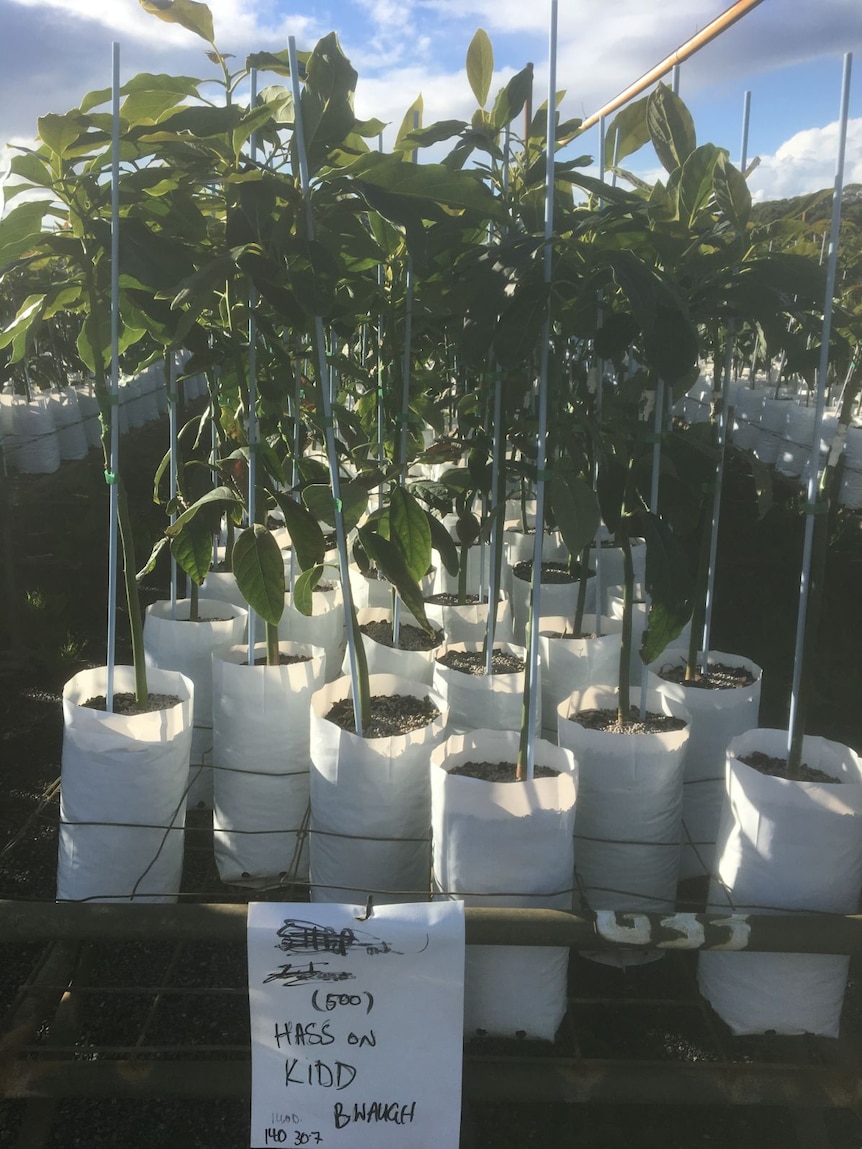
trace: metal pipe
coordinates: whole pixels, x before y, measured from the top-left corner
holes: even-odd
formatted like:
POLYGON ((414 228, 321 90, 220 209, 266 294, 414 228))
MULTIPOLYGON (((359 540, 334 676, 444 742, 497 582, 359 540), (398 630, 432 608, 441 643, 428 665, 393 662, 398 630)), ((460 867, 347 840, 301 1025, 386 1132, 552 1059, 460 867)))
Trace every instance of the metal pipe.
MULTIPOLYGON (((543 326, 540 358, 537 445, 536 518, 530 605, 529 642, 526 672, 528 705, 526 717, 526 777, 531 780, 534 774, 537 715, 535 705, 539 689, 539 635, 541 611, 541 581, 544 534, 544 518, 549 358, 551 334, 550 293, 548 289, 546 318, 543 326)), ((544 283, 549 290, 552 278, 553 254, 551 243, 554 219, 556 95, 556 64, 558 0, 551 0, 549 43, 549 82, 547 108, 544 239, 545 243, 543 273, 544 283)))
MULTIPOLYGON (((591 916, 559 910, 486 906, 465 908, 467 945, 543 946, 612 951, 626 948, 695 951, 862 954, 862 916, 825 913, 717 913, 601 911, 591 916)), ((87 941, 244 943, 246 936, 248 906, 243 903, 145 903, 27 902, 0 899, 0 945, 87 941)))
POLYGON ((817 509, 820 475, 819 454, 826 397, 833 304, 835 286, 849 107, 852 54, 847 52, 844 57, 839 124, 839 144, 834 187, 820 355, 818 370, 814 425, 808 478, 802 566, 800 581, 800 598, 798 611, 788 730, 788 757, 795 740, 802 735, 797 728, 800 721, 800 693, 802 680, 805 632, 809 600, 814 530, 814 515, 817 509))
MULTIPOLYGON (((318 361, 315 365, 318 378, 324 412, 325 440, 333 494, 335 527, 345 616, 349 672, 351 683, 356 733, 362 737, 359 672, 354 625, 353 597, 349 576, 349 562, 342 504, 338 456, 335 443, 333 410, 327 380, 326 346, 322 317, 316 315, 313 320, 318 361)), ((314 239, 314 225, 310 194, 310 184, 303 126, 295 38, 291 36, 288 41, 289 65, 294 107, 294 132, 301 187, 305 210, 306 233, 309 241, 314 239)))
MULTIPOLYGON (((705 678, 708 672, 708 659, 711 646, 712 620, 714 604, 718 538, 722 492, 724 479, 725 457, 728 428, 730 385, 734 351, 735 321, 730 319, 728 329, 724 366, 720 390, 720 398, 717 427, 716 445, 718 450, 710 527, 711 532, 704 614, 704 625, 701 647, 702 661, 701 672, 705 678)), ((744 93, 742 128, 740 150, 740 171, 744 171, 746 167, 749 136, 751 97, 751 91, 744 93)), ((713 379, 713 393, 718 391, 717 380, 713 379)))
POLYGON ((116 41, 112 45, 112 134, 111 157, 111 298, 110 324, 111 346, 110 391, 110 467, 106 478, 109 482, 108 598, 107 609, 106 698, 106 711, 113 711, 116 645, 119 521, 119 495, 116 478, 119 464, 119 423, 118 414, 119 392, 119 125, 120 87, 120 45, 116 41))
POLYGON ((581 123, 581 132, 586 131, 603 117, 613 112, 642 92, 654 82, 669 72, 674 66, 683 62, 730 27, 763 1, 761 0, 738 0, 733 5, 632 84, 581 123))

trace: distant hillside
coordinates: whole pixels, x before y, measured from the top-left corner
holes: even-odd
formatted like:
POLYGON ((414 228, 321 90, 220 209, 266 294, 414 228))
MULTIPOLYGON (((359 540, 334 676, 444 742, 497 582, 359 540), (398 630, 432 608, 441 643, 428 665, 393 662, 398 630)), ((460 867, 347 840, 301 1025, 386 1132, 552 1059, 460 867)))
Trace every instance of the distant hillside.
MULTIPOLYGON (((781 218, 801 218, 808 223, 813 224, 831 221, 833 189, 828 188, 816 193, 784 199, 752 204, 751 218, 754 223, 764 225, 781 218)), ((862 184, 849 184, 844 187, 842 195, 842 220, 862 228, 862 184)))

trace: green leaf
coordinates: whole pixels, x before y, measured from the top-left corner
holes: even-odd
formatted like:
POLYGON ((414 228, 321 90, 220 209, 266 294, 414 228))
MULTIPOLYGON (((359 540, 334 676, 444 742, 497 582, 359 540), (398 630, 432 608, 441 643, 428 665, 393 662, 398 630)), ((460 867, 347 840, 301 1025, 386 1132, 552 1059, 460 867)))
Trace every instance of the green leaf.
MULTIPOLYGON (((345 534, 356 526, 366 511, 368 500, 368 493, 361 485, 355 482, 341 483, 341 500, 345 534)), ((309 485, 302 490, 302 499, 311 514, 318 522, 322 521, 334 526, 336 513, 331 487, 327 485, 309 485)))
POLYGON ((660 82, 647 99, 647 121, 650 137, 659 159, 666 171, 671 172, 681 167, 696 146, 696 136, 692 118, 684 103, 670 88, 660 82))
POLYGON ((454 577, 458 575, 460 567, 458 549, 450 534, 441 521, 429 511, 425 511, 428 521, 431 537, 432 548, 437 551, 447 572, 454 577))
POLYGON ((396 487, 390 496, 389 509, 390 539, 400 551, 408 570, 417 583, 424 577, 431 565, 431 529, 427 520, 427 515, 414 496, 401 487, 396 487))
POLYGON ((142 8, 147 12, 168 23, 175 23, 192 32, 212 45, 214 41, 214 34, 212 14, 208 6, 195 0, 139 0, 142 8))
POLYGON ((638 150, 650 140, 650 134, 647 122, 647 113, 648 97, 644 97, 625 106, 613 119, 607 129, 605 139, 605 167, 610 168, 638 150))
POLYGON ((714 182, 714 171, 719 158, 728 154, 710 143, 699 147, 692 151, 683 164, 678 190, 678 197, 680 216, 689 228, 693 228, 698 215, 709 203, 713 196, 714 182))
POLYGON ((171 553, 185 574, 200 586, 204 580, 211 566, 213 553, 213 537, 209 523, 202 517, 188 520, 170 540, 171 553))
POLYGON ((320 581, 324 570, 322 563, 305 571, 295 580, 292 604, 299 612, 306 616, 313 616, 313 591, 320 581))
POLYGON ((423 98, 421 92, 407 110, 397 133, 393 151, 399 151, 405 137, 411 132, 415 131, 421 126, 423 111, 423 98))
POLYGON ((387 579, 393 583, 407 608, 426 631, 433 634, 433 629, 426 616, 424 600, 418 582, 410 572, 398 547, 367 526, 358 528, 359 541, 368 555, 387 579))
POLYGON ((746 181, 742 174, 729 160, 726 153, 722 153, 717 161, 713 175, 715 196, 718 207, 740 235, 744 233, 751 214, 751 195, 746 181))
POLYGON ((201 511, 207 509, 215 509, 230 513, 242 510, 242 502, 231 488, 224 486, 219 486, 208 492, 179 516, 176 521, 165 529, 166 536, 172 537, 179 533, 185 524, 190 521, 201 511))
MULTIPOLYGON (((25 336, 30 327, 40 319, 45 303, 46 296, 42 294, 28 296, 24 301, 15 317, 9 325, 0 332, 0 350, 25 336)), ((12 361, 16 361, 19 357, 15 356, 12 361)))
MULTIPOLYGON (((184 99, 197 97, 199 81, 189 77, 143 73, 132 78, 122 89, 125 97, 120 109, 121 118, 130 126, 156 124, 167 114, 174 111, 184 99)), ((111 93, 106 91, 90 93, 81 104, 81 110, 87 112, 91 107, 107 101, 111 93)))
POLYGON ((498 364, 506 370, 514 370, 523 365, 536 350, 547 314, 549 287, 536 284, 525 290, 520 291, 513 302, 502 313, 498 322, 493 345, 498 364))
POLYGON ((409 131, 402 138, 396 147, 395 151, 411 151, 419 147, 428 147, 449 139, 453 136, 459 135, 468 125, 462 120, 446 120, 436 122, 430 126, 409 131))
POLYGON ((532 94, 533 84, 533 66, 529 63, 525 68, 515 74, 499 92, 494 103, 491 115, 493 127, 498 130, 503 128, 520 114, 532 94))
POLYGON ((275 499, 284 517, 285 525, 295 551, 298 564, 303 571, 323 563, 326 550, 325 538, 317 520, 307 509, 288 495, 278 492, 274 492, 275 499))
POLYGON ((483 218, 504 220, 505 214, 502 205, 497 202, 493 194, 474 171, 451 171, 442 164, 429 164, 417 165, 401 162, 395 157, 370 152, 364 161, 359 178, 364 184, 370 184, 429 208, 434 207, 433 219, 439 214, 438 204, 445 204, 449 207, 477 211, 483 218))
POLYGON ((68 150, 80 137, 86 130, 89 125, 90 121, 76 110, 63 114, 50 113, 37 119, 37 130, 39 137, 49 149, 57 155, 64 156, 68 150))
POLYGON ((596 493, 588 483, 578 478, 568 478, 556 470, 551 477, 548 491, 555 520, 570 555, 576 558, 595 536, 600 522, 600 515, 596 493))
POLYGON ((285 603, 285 587, 283 558, 279 546, 271 532, 260 524, 255 524, 239 533, 235 541, 232 556, 232 565, 238 588, 253 611, 271 625, 276 626, 282 617, 285 603))
POLYGON ((466 69, 468 81, 479 106, 484 108, 486 103, 493 75, 494 63, 493 47, 487 33, 480 27, 474 35, 468 48, 466 59, 466 69))

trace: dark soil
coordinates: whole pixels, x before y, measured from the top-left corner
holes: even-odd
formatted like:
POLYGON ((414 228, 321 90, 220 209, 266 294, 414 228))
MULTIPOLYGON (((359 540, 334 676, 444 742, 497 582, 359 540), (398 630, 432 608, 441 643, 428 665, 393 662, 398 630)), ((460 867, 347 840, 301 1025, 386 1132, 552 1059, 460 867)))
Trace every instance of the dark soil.
MULTIPOLYGON (((451 776, 464 776, 495 783, 512 783, 519 781, 516 777, 517 766, 513 763, 505 762, 485 762, 468 761, 447 771, 451 776)), ((545 778, 558 776, 558 772, 549 767, 538 765, 534 765, 534 778, 545 778)))
MULTIPOLYGON (((376 738, 400 736, 425 727, 439 717, 440 711, 427 695, 423 700, 407 695, 371 696, 371 717, 364 727, 362 736, 366 738, 376 738)), ((352 699, 344 699, 334 704, 325 718, 349 732, 356 733, 356 726, 352 699)))
POLYGON ((439 593, 425 598, 426 603, 437 605, 449 605, 453 606, 462 605, 471 605, 480 602, 480 596, 477 594, 466 594, 462 601, 457 593, 439 593))
MULTIPOLYGON (((771 756, 759 751, 755 751, 747 755, 740 757, 741 761, 764 775, 789 779, 788 762, 786 758, 771 756)), ((840 785, 841 781, 816 768, 811 767, 804 763, 800 767, 798 781, 824 783, 840 785)))
MULTIPOLYGON (((568 563, 543 562, 541 568, 541 584, 569 584, 579 582, 582 577, 581 569, 578 564, 574 564, 570 567, 568 563)), ((530 581, 532 577, 533 560, 523 560, 512 567, 514 576, 523 581, 530 581)), ((591 570, 587 572, 587 577, 594 577, 595 572, 591 570)))
MULTIPOLYGON (((404 651, 431 651, 444 641, 445 636, 443 630, 436 630, 432 635, 421 628, 411 624, 400 624, 398 649, 404 651)), ((368 637, 379 644, 390 648, 394 647, 392 623, 386 621, 375 621, 360 625, 360 630, 368 637)))
MULTIPOLYGON (((171 708, 179 704, 181 700, 178 696, 163 694, 149 694, 147 705, 139 705, 134 693, 121 692, 113 695, 113 712, 119 714, 128 716, 154 712, 171 708)), ((99 711, 107 711, 107 699, 105 695, 99 695, 82 702, 82 706, 99 711)))
MULTIPOLYGON (((448 668, 462 673, 480 676, 485 674, 486 661, 482 651, 465 651, 449 650, 435 661, 448 668)), ((491 669, 491 674, 517 673, 524 671, 526 665, 523 659, 499 648, 495 648, 492 654, 491 669)))
POLYGON ((615 734, 650 734, 671 732, 683 729, 686 724, 683 720, 672 716, 651 712, 642 717, 636 707, 632 707, 629 722, 620 722, 617 710, 608 709, 589 709, 572 713, 569 719, 588 729, 615 734))
MULTIPOLYGON (((279 652, 279 660, 278 664, 281 666, 298 664, 312 661, 311 656, 298 654, 287 654, 283 652, 279 652)), ((255 666, 263 666, 268 665, 268 658, 264 655, 255 658, 254 663, 255 666)), ((248 666, 247 660, 240 664, 248 666)))
POLYGON ((718 690, 734 689, 751 685, 755 682, 755 676, 744 666, 732 666, 716 663, 709 665, 707 676, 697 673, 693 679, 685 680, 686 666, 676 666, 663 668, 659 676, 667 681, 682 685, 688 688, 718 690))

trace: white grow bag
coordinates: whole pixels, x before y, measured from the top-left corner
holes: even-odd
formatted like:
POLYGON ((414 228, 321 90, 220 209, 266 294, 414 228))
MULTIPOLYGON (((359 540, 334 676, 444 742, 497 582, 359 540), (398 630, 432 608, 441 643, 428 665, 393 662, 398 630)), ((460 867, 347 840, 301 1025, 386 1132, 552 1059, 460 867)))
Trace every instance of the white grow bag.
POLYGON ((428 899, 430 892, 430 830, 431 816, 429 762, 431 751, 445 736, 447 713, 445 700, 424 685, 390 675, 369 676, 371 695, 411 695, 421 698, 429 696, 441 712, 437 720, 409 734, 390 738, 364 738, 343 729, 326 718, 335 702, 351 696, 351 681, 343 677, 317 691, 311 699, 311 810, 310 873, 312 901, 364 903, 370 893, 380 904, 428 899))
MULTIPOLYGON (((105 667, 80 672, 66 684, 63 694, 64 733, 62 755, 60 822, 57 883, 57 900, 173 902, 179 889, 182 874, 184 825, 192 730, 193 684, 181 674, 151 670, 148 674, 149 691, 176 696, 182 701, 167 709, 128 717, 83 706, 89 699, 106 694, 107 671, 105 667)), ((135 692, 134 669, 114 667, 114 693, 135 692)))
MULTIPOLYGON (((322 648, 286 643, 279 645, 283 654, 311 656, 309 661, 276 666, 248 665, 248 646, 237 646, 213 655, 213 823, 215 856, 222 881, 256 886, 282 876, 301 881, 308 877, 307 837, 305 831, 309 799, 310 747, 310 704, 312 694, 324 684, 324 656, 322 648)), ((266 657, 266 643, 256 646, 256 657, 266 657)))
MULTIPOLYGON (((842 784, 796 781, 765 775, 739 760, 754 751, 785 759, 788 734, 777 730, 752 730, 733 740, 727 750, 726 798, 721 817, 716 859, 716 878, 711 882, 707 909, 711 912, 825 911, 842 914, 857 912, 862 876, 862 764, 857 754, 845 746, 812 736, 803 740, 803 761, 842 784)), ((737 1035, 771 1031, 837 1037, 849 962, 847 955, 828 955, 710 952, 699 955, 698 982, 702 994, 737 1035)))
MULTIPOLYGON (((536 744, 535 764, 556 769, 559 775, 526 782, 494 783, 448 773, 465 761, 513 762, 517 759, 519 736, 516 731, 481 730, 451 738, 435 750, 431 759, 433 865, 435 898, 459 898, 471 906, 571 909, 573 841, 577 768, 571 754, 539 739, 536 744)), ((508 1037, 521 1036, 552 1041, 566 1011, 567 948, 551 947, 468 946, 466 959, 465 1034, 472 1037, 478 1032, 508 1037)))

